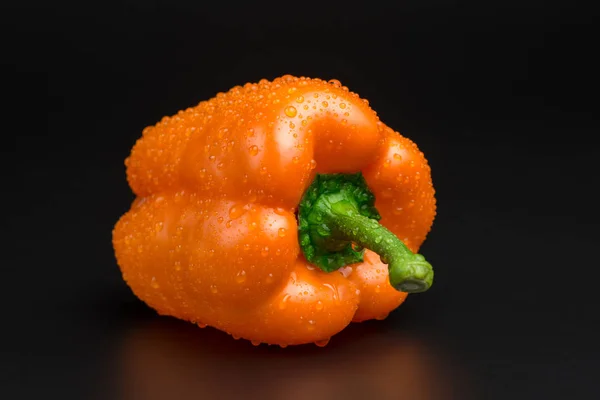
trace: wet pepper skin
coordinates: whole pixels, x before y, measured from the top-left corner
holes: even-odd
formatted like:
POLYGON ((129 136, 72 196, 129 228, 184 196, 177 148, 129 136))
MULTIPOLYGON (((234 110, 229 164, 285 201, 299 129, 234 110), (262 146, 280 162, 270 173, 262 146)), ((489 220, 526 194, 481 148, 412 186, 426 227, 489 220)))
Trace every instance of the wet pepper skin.
POLYGON ((374 252, 366 250, 364 262, 343 267, 337 271, 326 273, 307 262, 300 251, 295 212, 304 193, 317 173, 355 173, 360 171, 376 197, 375 205, 381 214, 381 222, 415 253, 426 238, 434 219, 436 206, 428 162, 415 144, 383 124, 367 102, 337 82, 285 76, 274 80, 239 86, 146 128, 126 161, 128 183, 137 197, 130 210, 120 218, 113 231, 113 246, 123 277, 136 296, 160 313, 225 331, 236 338, 284 346, 314 342, 322 345, 352 322, 384 318, 404 301, 407 294, 396 290, 389 284, 387 267, 374 252))

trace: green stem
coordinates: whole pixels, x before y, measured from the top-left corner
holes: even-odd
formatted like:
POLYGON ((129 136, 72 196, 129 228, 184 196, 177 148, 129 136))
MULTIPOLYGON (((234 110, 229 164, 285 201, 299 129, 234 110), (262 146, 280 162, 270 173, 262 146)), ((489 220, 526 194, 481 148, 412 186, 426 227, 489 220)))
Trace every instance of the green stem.
POLYGON ((369 249, 380 255, 382 262, 388 264, 390 284, 399 291, 413 293, 426 291, 433 283, 433 271, 431 266, 422 255, 412 253, 401 240, 378 222, 380 215, 374 207, 374 197, 368 188, 361 174, 350 175, 346 174, 318 175, 300 203, 299 214, 300 245, 308 261, 313 263, 325 271, 330 272, 350 264, 363 261, 363 250, 354 248, 353 244, 369 249))
MULTIPOLYGON (((433 279, 433 271, 431 266, 422 255, 412 253, 401 240, 397 238, 394 234, 373 219, 355 214, 351 216, 336 213, 334 218, 329 219, 328 223, 344 236, 353 242, 378 254, 383 262, 388 264, 390 285, 404 292, 423 292, 431 286, 433 279)), ((332 211, 336 206, 332 205, 332 211)))

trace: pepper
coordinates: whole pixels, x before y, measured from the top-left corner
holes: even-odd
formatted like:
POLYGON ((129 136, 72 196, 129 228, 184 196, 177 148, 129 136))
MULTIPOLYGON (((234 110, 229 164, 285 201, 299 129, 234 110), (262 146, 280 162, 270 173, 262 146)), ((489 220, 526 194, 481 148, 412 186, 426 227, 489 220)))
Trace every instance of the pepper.
POLYGON ((136 197, 130 209, 118 221, 113 231, 113 245, 122 276, 136 296, 158 312, 203 326, 210 326, 257 344, 295 345, 313 342, 321 346, 351 323, 384 318, 404 301, 408 293, 426 291, 434 280, 431 265, 417 252, 429 232, 437 210, 429 164, 415 143, 383 124, 367 102, 336 80, 327 81, 287 75, 270 81, 263 80, 230 89, 145 129, 125 162, 128 182, 136 197))

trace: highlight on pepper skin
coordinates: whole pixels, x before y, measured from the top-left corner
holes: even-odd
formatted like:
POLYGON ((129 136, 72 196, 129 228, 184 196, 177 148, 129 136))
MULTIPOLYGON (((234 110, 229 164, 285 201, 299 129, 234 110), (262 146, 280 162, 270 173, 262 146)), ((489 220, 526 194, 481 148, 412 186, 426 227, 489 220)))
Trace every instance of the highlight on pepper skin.
POLYGON ((426 291, 433 283, 433 268, 418 251, 432 225, 437 210, 429 165, 417 145, 382 123, 366 101, 336 81, 286 76, 235 87, 145 129, 125 162, 128 182, 136 198, 129 211, 120 218, 113 231, 113 246, 122 275, 134 294, 157 312, 227 332, 233 337, 282 346, 315 343, 322 346, 352 322, 384 318, 407 298, 407 294, 426 291))

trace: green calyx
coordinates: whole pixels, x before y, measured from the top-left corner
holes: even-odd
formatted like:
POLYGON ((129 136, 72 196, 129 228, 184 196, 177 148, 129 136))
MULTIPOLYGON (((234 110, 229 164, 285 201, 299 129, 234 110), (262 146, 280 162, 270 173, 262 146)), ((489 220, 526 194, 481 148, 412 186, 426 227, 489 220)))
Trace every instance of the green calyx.
POLYGON ((375 197, 369 189, 361 173, 355 174, 318 174, 300 202, 298 213, 300 246, 307 260, 326 272, 331 272, 347 265, 362 262, 365 247, 380 255, 382 261, 388 265, 391 285, 398 290, 411 293, 426 291, 431 285, 433 280, 433 271, 431 266, 422 255, 412 253, 397 237, 378 222, 381 217, 374 206, 375 197))

